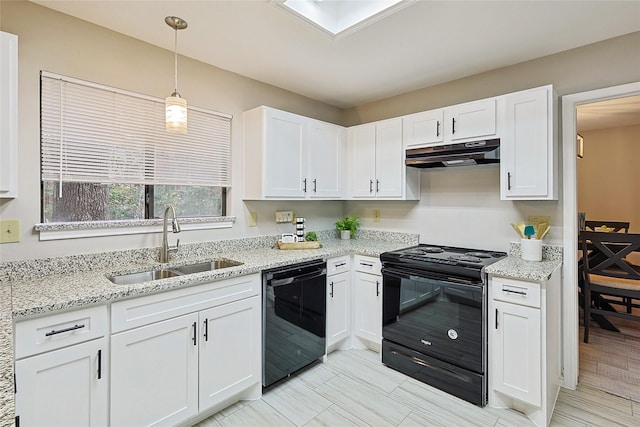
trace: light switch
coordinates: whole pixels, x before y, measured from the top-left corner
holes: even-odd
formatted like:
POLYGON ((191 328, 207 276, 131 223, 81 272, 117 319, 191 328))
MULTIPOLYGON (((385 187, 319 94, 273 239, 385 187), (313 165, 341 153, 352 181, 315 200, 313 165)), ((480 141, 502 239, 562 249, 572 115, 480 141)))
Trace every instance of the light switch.
POLYGON ((15 243, 20 241, 20 220, 0 220, 0 243, 15 243))
POLYGON ((374 209, 373 212, 373 222, 380 222, 381 217, 381 213, 380 209, 374 209))
POLYGON ((248 223, 249 227, 253 227, 257 226, 257 212, 253 211, 255 212, 249 212, 249 214, 248 223))

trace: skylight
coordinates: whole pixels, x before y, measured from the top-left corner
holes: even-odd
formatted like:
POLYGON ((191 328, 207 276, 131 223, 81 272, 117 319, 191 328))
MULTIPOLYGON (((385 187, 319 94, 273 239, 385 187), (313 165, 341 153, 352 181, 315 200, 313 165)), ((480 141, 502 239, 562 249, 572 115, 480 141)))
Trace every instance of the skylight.
POLYGON ((286 0, 280 3, 283 7, 311 24, 335 37, 344 35, 355 31, 402 8, 415 0, 286 0))

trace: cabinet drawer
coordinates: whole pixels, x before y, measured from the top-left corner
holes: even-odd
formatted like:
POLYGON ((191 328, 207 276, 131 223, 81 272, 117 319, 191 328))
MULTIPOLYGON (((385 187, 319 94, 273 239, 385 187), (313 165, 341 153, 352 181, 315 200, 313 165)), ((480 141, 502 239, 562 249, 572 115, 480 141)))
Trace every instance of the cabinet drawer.
POLYGON ((103 305, 55 314, 48 316, 16 322, 15 329, 15 351, 16 359, 56 349, 102 337, 107 334, 107 307, 103 305))
POLYGON ((241 276, 190 287, 113 303, 111 308, 112 318, 112 334, 125 330, 153 323, 186 314, 250 297, 260 293, 261 283, 261 278, 259 274, 241 276))
POLYGON ((508 302, 532 307, 536 308, 540 308, 540 298, 541 300, 540 284, 536 282, 531 282, 495 277, 492 280, 492 298, 496 300, 508 302))
POLYGON ((381 274, 381 263, 379 259, 371 256, 356 255, 354 257, 355 271, 379 275, 381 274))
POLYGON ((337 274, 347 271, 350 271, 351 267, 351 256, 348 255, 344 256, 333 258, 327 260, 327 276, 331 276, 337 274))

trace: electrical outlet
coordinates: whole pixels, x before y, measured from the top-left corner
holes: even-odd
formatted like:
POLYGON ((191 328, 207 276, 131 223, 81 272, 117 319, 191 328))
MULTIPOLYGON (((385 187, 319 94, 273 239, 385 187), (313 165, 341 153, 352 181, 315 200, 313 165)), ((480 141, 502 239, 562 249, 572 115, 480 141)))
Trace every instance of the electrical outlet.
POLYGON ((0 243, 15 243, 20 241, 20 220, 0 220, 0 243))
POLYGON ((278 223, 289 223, 293 222, 294 218, 294 212, 292 211, 276 211, 275 214, 275 222, 278 223))
POLYGON ((534 227, 541 223, 546 223, 550 225, 551 225, 550 218, 550 216, 529 216, 528 219, 528 225, 533 225, 534 227))
POLYGON ((254 212, 249 212, 249 214, 248 223, 249 227, 253 227, 257 226, 257 212, 253 211, 254 212))
POLYGON ((380 209, 374 209, 373 212, 373 222, 380 222, 381 217, 381 213, 380 209))

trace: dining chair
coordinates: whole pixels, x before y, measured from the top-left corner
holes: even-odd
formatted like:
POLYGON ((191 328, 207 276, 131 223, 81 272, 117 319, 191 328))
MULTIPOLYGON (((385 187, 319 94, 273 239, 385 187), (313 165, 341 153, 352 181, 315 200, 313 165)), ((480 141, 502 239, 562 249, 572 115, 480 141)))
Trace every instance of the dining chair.
POLYGON ((584 302, 584 342, 588 344, 589 334, 589 320, 592 314, 628 319, 640 322, 640 315, 633 313, 633 308, 640 308, 640 304, 634 301, 640 300, 640 267, 629 262, 626 257, 633 252, 640 252, 640 234, 581 231, 579 236, 583 257, 582 262, 584 302), (616 305, 626 306, 626 312, 619 312, 614 309, 616 305), (595 293, 599 298, 593 298, 595 293))
POLYGON ((596 229, 604 226, 608 229, 613 229, 612 231, 615 233, 622 231, 625 233, 629 233, 630 222, 618 221, 607 221, 589 220, 585 220, 585 226, 587 231, 597 231, 596 229))

